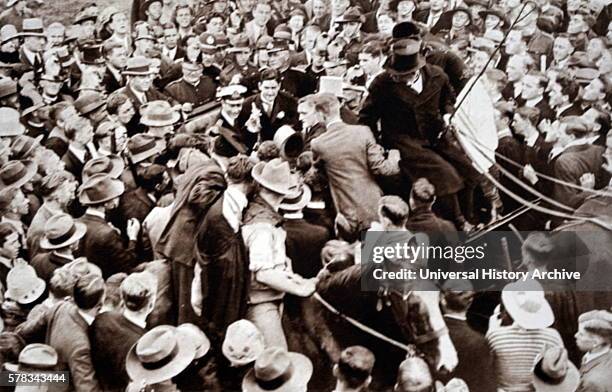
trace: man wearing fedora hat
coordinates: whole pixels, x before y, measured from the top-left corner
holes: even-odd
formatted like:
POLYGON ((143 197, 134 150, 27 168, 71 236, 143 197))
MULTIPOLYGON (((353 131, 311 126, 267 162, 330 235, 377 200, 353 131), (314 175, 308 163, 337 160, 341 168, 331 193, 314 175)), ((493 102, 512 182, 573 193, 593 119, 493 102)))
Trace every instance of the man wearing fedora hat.
POLYGON ((129 241, 126 246, 119 231, 106 220, 106 213, 118 207, 120 197, 124 192, 125 188, 123 183, 107 174, 100 173, 93 176, 84 182, 79 191, 79 200, 82 205, 88 207, 85 213, 78 221, 87 225, 87 233, 82 240, 80 254, 87 257, 88 261, 100 267, 105 278, 116 273, 129 271, 138 264, 139 260, 136 248, 136 243, 140 229, 140 224, 136 219, 132 219, 127 222, 126 233, 129 241))
POLYGON ((612 381, 609 376, 609 371, 612 365, 612 312, 605 310, 593 310, 580 315, 578 320, 579 324, 579 329, 576 335, 576 342, 581 351, 585 352, 580 369, 580 384, 576 392, 601 391, 607 391, 612 390, 612 381))
POLYGON ((260 162, 252 170, 253 179, 259 184, 259 190, 245 212, 242 229, 244 242, 249 252, 249 268, 251 275, 246 318, 253 322, 263 332, 267 347, 277 346, 286 349, 287 344, 281 322, 282 300, 286 292, 301 297, 307 297, 313 294, 315 281, 303 278, 293 272, 286 251, 285 243, 286 233, 284 229, 278 226, 282 218, 278 212, 283 199, 294 192, 298 179, 291 174, 289 164, 277 157, 269 162, 260 162))
POLYGON ((90 120, 78 116, 71 118, 68 122, 65 130, 65 134, 69 142, 68 148, 62 159, 65 165, 65 169, 74 175, 77 180, 81 180, 82 170, 86 162, 91 159, 97 157, 97 153, 93 144, 94 128, 90 120))
POLYGON ((242 387, 242 392, 281 392, 285 391, 300 392, 306 392, 308 383, 313 373, 313 366, 310 360, 304 355, 299 353, 289 352, 277 347, 269 347, 256 359, 254 367, 245 376, 243 380, 242 387))
POLYGON ((35 268, 37 273, 45 282, 49 282, 55 270, 75 259, 73 253, 77 251, 81 239, 85 234, 87 229, 85 225, 79 222, 75 222, 71 216, 65 213, 61 213, 54 216, 47 221, 44 228, 44 235, 40 240, 40 249, 49 253, 42 253, 32 258, 31 264, 35 268))
POLYGON ((93 391, 101 391, 91 359, 91 348, 88 333, 89 327, 102 306, 105 294, 105 288, 103 279, 93 274, 86 274, 76 280, 73 293, 74 302, 70 301, 61 301, 39 317, 31 319, 20 325, 15 331, 26 343, 30 343, 39 336, 45 336, 45 343, 55 349, 58 355, 58 365, 57 370, 70 372, 69 377, 69 383, 63 384, 60 390, 93 391))
POLYGON ((18 258, 21 249, 21 245, 19 239, 19 234, 17 230, 12 224, 5 222, 0 222, 0 290, 3 294, 7 287, 7 277, 9 272, 13 267, 15 262, 18 258))
POLYGON ((90 335, 92 350, 92 361, 100 380, 100 384, 105 391, 125 390, 129 382, 129 378, 125 367, 126 357, 131 348, 146 331, 147 317, 153 310, 155 305, 157 288, 156 279, 154 275, 148 272, 141 272, 128 275, 120 284, 120 295, 124 306, 121 312, 117 311, 105 312, 97 315, 90 329, 90 335))
POLYGON ((42 74, 44 66, 42 55, 46 41, 46 36, 44 33, 44 28, 42 19, 38 18, 28 18, 23 20, 21 34, 24 39, 23 44, 19 51, 21 63, 29 70, 33 70, 36 76, 42 74))

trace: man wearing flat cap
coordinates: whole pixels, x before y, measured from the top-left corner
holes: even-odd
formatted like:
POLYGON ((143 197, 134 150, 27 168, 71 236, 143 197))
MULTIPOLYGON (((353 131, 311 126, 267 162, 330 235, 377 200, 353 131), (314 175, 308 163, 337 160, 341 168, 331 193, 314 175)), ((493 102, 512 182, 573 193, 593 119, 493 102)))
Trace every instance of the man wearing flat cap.
POLYGON ((579 329, 575 336, 578 347, 586 353, 583 358, 580 370, 581 379, 578 387, 577 392, 603 392, 612 391, 612 377, 610 377, 610 371, 612 367, 612 312, 605 310, 593 310, 581 315, 578 320, 579 324, 579 329))

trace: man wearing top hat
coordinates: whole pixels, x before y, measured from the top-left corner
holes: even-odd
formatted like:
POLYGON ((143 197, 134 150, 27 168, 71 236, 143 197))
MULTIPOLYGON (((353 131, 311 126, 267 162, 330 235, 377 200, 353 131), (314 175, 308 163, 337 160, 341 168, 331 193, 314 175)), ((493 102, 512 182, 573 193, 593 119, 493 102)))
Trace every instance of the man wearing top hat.
POLYGON ((380 139, 384 147, 399 149, 403 159, 400 166, 404 180, 414 181, 419 178, 424 177, 434 184, 438 198, 450 212, 449 216, 458 227, 463 227, 466 221, 461 210, 457 193, 463 189, 466 181, 474 185, 478 182, 478 176, 464 152, 450 143, 446 132, 446 116, 452 113, 455 101, 455 94, 448 77, 441 68, 426 63, 420 53, 422 44, 419 26, 410 22, 404 22, 394 26, 392 54, 385 65, 385 71, 373 80, 369 88, 369 94, 364 103, 360 115, 360 121, 368 125, 380 139))

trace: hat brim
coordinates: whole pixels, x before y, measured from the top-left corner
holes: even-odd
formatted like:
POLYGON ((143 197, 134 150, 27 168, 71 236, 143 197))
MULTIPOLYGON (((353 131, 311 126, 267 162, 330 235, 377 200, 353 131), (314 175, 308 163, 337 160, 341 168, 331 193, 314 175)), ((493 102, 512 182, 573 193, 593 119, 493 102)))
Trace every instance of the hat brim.
MULTIPOLYGON (((20 136, 25 134, 26 129, 24 125, 20 123, 17 123, 15 127, 11 127, 11 130, 5 131, 0 131, 0 137, 20 136)), ((9 94, 12 95, 14 94, 9 94)))
POLYGON ((25 295, 18 295, 14 294, 10 288, 6 291, 5 296, 7 299, 9 298, 22 305, 27 305, 32 303, 36 301, 44 292, 46 288, 46 284, 44 280, 38 277, 36 279, 36 283, 32 289, 25 295))
POLYGON ((243 379, 242 386, 243 392, 294 392, 307 384, 313 373, 313 366, 311 361, 304 355, 299 353, 289 352, 288 354, 291 360, 293 367, 293 372, 290 378, 282 385, 278 388, 274 389, 264 389, 259 386, 255 378, 254 368, 250 369, 243 379))
POLYGON ((78 222, 74 222, 75 226, 75 231, 72 236, 65 241, 59 244, 51 244, 46 236, 42 237, 39 244, 42 249, 49 250, 59 249, 65 247, 74 243, 80 240, 85 234, 87 230, 87 226, 85 224, 78 222))
POLYGON ((390 73, 397 76, 407 75, 415 72, 422 68, 426 65, 426 60, 419 53, 416 62, 414 66, 407 69, 398 69, 395 61, 393 56, 390 57, 385 65, 385 69, 390 73))
POLYGON ((135 352, 138 341, 133 345, 127 355, 126 360, 126 370, 131 380, 138 383, 143 381, 148 385, 159 383, 163 381, 169 380, 177 375, 187 368, 194 359, 196 352, 195 347, 190 339, 191 335, 182 330, 176 329, 178 350, 175 356, 170 362, 159 368, 150 370, 143 367, 135 352))
POLYGON ((22 153, 22 157, 26 158, 38 147, 42 145, 40 144, 44 136, 45 135, 40 135, 35 138, 34 139, 30 148, 22 153))
POLYGON ((22 32, 18 34, 21 37, 41 37, 46 39, 46 35, 43 33, 26 32, 22 32))
POLYGON ((545 382, 534 374, 532 381, 534 387, 536 392, 575 392, 580 382, 580 374, 577 368, 570 360, 567 361, 568 365, 567 372, 564 378, 560 383, 556 384, 551 384, 545 382))
POLYGON ((173 111, 171 119, 170 119, 166 121, 154 120, 150 120, 145 116, 142 117, 140 121, 143 125, 151 127, 161 127, 173 125, 177 123, 180 119, 180 115, 177 111, 173 111))
POLYGON ((279 208, 285 211, 289 211, 289 212, 302 210, 311 200, 312 196, 311 188, 306 185, 302 185, 302 191, 300 199, 296 202, 291 204, 285 204, 285 200, 280 204, 279 208))
POLYGON ((16 34, 11 36, 5 37, 1 40, 0 39, 0 44, 3 45, 8 42, 14 39, 16 39, 20 38, 21 35, 18 33, 16 34))
POLYGON ((554 323, 554 315, 550 306, 543 296, 541 300, 541 307, 539 312, 535 314, 527 312, 520 308, 515 295, 516 291, 508 290, 504 290, 502 293, 502 302, 506 310, 517 324, 523 328, 528 329, 539 329, 548 327, 554 323))
MULTIPOLYGON (((263 187, 273 192, 283 195, 289 195, 294 191, 297 184, 285 183, 281 184, 277 183, 272 183, 262 176, 262 173, 266 162, 260 162, 253 168, 252 172, 252 176, 255 181, 263 187)), ((292 180, 292 177, 289 178, 292 180)))
POLYGON ((227 49, 227 53, 239 53, 250 52, 251 50, 251 48, 247 46, 248 47, 231 47, 227 49))
POLYGON ((36 174, 38 169, 36 163, 30 160, 22 160, 21 162, 23 163, 26 169, 26 173, 20 179, 15 182, 10 184, 6 184, 0 181, 2 185, 15 188, 20 188, 31 180, 36 174))
POLYGON ((135 164, 141 162, 159 153, 163 152, 166 148, 166 142, 162 139, 157 139, 155 143, 155 147, 149 150, 136 154, 130 154, 131 161, 135 164))
POLYGON ((109 190, 107 196, 98 200, 91 200, 85 192, 80 192, 79 197, 79 202, 83 205, 93 205, 107 202, 121 196, 125 191, 125 185, 121 182, 115 182, 113 188, 109 190))
MULTIPOLYGON (((125 165, 122 158, 116 155, 110 155, 106 157, 111 160, 112 167, 110 172, 106 174, 113 178, 118 179, 125 169, 125 165)), ((83 174, 82 179, 83 184, 89 180, 89 175, 83 174)))

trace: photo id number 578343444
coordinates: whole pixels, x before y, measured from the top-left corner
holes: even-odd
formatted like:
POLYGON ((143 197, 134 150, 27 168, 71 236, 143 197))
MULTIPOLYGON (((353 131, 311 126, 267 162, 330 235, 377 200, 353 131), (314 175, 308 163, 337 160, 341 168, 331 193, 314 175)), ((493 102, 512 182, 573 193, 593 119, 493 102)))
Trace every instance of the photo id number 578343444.
POLYGON ((42 371, 38 370, 34 371, 30 371, 23 369, 25 370, 18 370, 14 372, 8 371, 0 371, 0 386, 27 386, 42 385, 65 384, 69 382, 69 372, 65 371, 42 371))

